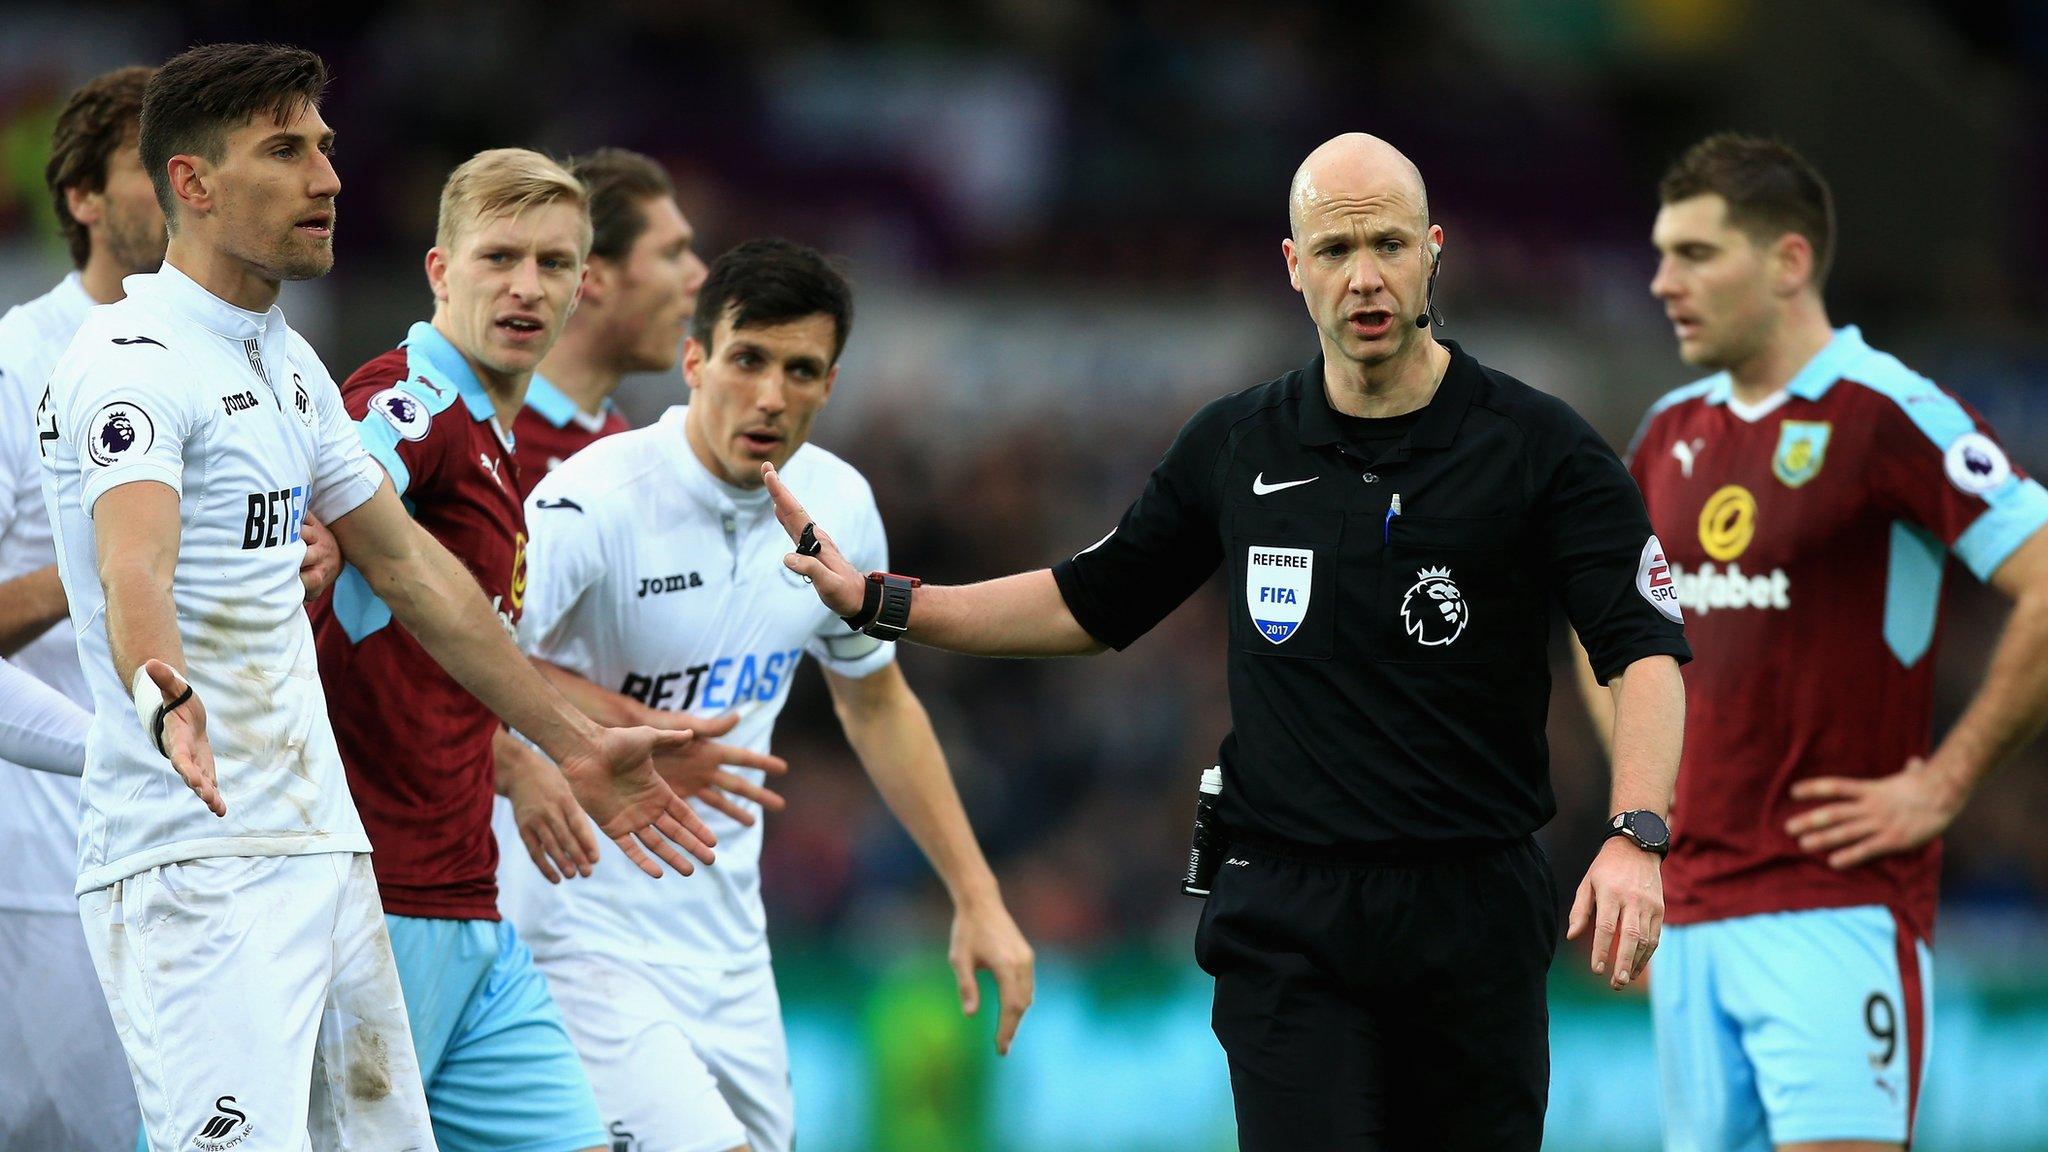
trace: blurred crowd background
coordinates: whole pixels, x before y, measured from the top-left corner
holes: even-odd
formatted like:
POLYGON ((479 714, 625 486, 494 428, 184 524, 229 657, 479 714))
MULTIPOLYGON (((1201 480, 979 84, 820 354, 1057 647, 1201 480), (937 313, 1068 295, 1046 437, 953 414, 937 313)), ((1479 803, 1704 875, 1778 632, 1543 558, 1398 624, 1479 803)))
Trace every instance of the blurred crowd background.
MULTIPOLYGON (((52 116, 71 86, 96 72, 213 39, 289 39, 327 57, 342 179, 334 274, 288 291, 286 309, 340 377, 394 342, 430 308, 421 269, 442 178, 476 149, 517 143, 563 155, 606 144, 644 150, 670 166, 706 257, 757 234, 785 234, 841 256, 857 284, 858 316, 835 397, 815 435, 873 480, 891 535, 892 567, 949 583, 1046 565, 1102 536, 1186 417, 1206 400, 1305 364, 1316 341, 1280 260, 1286 182, 1303 154, 1339 130, 1374 131, 1418 161, 1447 237, 1438 296, 1449 339, 1580 408, 1619 448, 1650 401, 1690 378, 1648 289, 1656 179, 1686 144, 1721 127, 1778 135, 1807 152, 1834 183, 1842 240, 1828 295, 1834 316, 1967 398, 1998 427, 2021 465, 2048 472, 2048 5, 2023 0, 1387 0, 1372 5, 1184 0, 876 0, 872 2, 420 0, 323 6, 316 20, 288 6, 212 0, 188 4, 10 4, 0 15, 0 304, 39 295, 65 268, 40 176, 52 116)), ((816 1028, 856 970, 872 1005, 899 961, 943 947, 947 905, 918 854, 880 805, 839 736, 820 682, 807 678, 779 725, 790 810, 770 823, 764 869, 812 1143, 825 1148, 1011 1147, 1024 1120, 951 1130, 951 1113, 1036 1115, 1018 1093, 1048 1092, 1071 997, 1090 1006, 1068 1040, 1096 1044, 1120 997, 1154 997, 1162 1040, 1149 1038, 1157 1101, 1192 1077, 1199 1134, 1156 1147, 1227 1147, 1227 1105, 1188 950, 1197 904, 1177 892, 1196 781, 1226 728, 1222 598, 1214 583, 1128 653, 1060 663, 971 661, 907 646, 903 662, 935 721, 1013 911, 1046 960, 1046 984, 1012 1063, 968 1073, 920 1056, 899 1022, 958 1029, 943 1010, 816 1028), (848 1028, 866 1029, 867 1074, 825 1070, 848 1028)), ((2048 760, 2038 744, 1985 785, 1949 836, 1938 984, 1948 1001, 1975 995, 1984 1035, 1936 1033, 1930 1123, 1953 1123, 1941 1147, 2048 1147, 2048 1104, 1979 1115, 1967 1083, 1993 1043, 2011 1045, 2003 1082, 2048 1099, 2048 760)), ((1551 738, 1560 815, 1543 837, 1568 894, 1590 860, 1606 810, 1606 774, 1563 668, 1561 639, 1551 738)), ((1618 1009, 1587 992, 1578 951, 1559 956, 1559 1148, 1653 1095, 1640 1005, 1625 1005, 1638 1088, 1575 1103, 1570 1030, 1618 1009)), ((2002 602, 1952 566, 1938 705, 1943 723, 1969 698, 2004 613, 2002 602)), ((1160 1111, 1106 1102, 1086 1139, 1038 1132, 1034 1147, 1148 1148, 1160 1111)), ((620 399, 636 423, 685 397, 678 376, 632 380, 620 399)), ((1786 650, 1778 657, 1829 675, 1830 653, 1786 650)), ((1640 1122, 1588 1146, 1643 1147, 1640 1122)))

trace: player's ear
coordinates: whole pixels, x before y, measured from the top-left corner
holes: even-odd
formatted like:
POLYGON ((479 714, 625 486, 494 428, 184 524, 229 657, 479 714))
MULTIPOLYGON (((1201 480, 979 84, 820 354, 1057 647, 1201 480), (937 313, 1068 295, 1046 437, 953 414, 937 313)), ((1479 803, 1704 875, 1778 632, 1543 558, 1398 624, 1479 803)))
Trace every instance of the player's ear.
POLYGON ((437 245, 429 249, 425 257, 425 271, 432 293, 437 304, 444 304, 450 299, 446 281, 448 261, 448 255, 437 245))
POLYGON ((208 170, 203 157, 181 153, 167 160, 169 182, 176 199, 202 215, 212 209, 212 195, 207 183, 208 170))
POLYGON ((1811 243, 1805 236, 1795 232, 1787 232, 1779 237, 1773 245, 1771 253, 1774 279, 1780 292, 1787 295, 1800 291, 1811 283, 1814 269, 1813 250, 1811 243))
POLYGON ((683 350, 682 369, 687 384, 693 391, 697 386, 697 376, 706 358, 707 351, 693 335, 685 338, 683 350))
POLYGON ((1282 240, 1282 252, 1287 267, 1290 284, 1298 293, 1301 289, 1298 263, 1298 257, 1293 240, 1289 237, 1282 240))
POLYGON ((82 225, 89 227, 100 222, 103 216, 105 192, 92 192, 78 185, 70 185, 63 189, 66 210, 72 218, 82 225))
POLYGON ((610 261, 600 257, 592 257, 586 260, 580 296, 582 303, 602 306, 615 278, 615 271, 610 261))

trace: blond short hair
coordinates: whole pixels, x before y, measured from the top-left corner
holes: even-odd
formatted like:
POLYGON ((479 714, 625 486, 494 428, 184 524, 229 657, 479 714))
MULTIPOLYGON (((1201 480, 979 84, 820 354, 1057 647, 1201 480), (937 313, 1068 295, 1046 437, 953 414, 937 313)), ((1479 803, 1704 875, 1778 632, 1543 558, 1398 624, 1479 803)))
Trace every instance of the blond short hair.
POLYGON ((564 166, 539 152, 521 148, 501 148, 482 151, 453 170, 443 187, 438 213, 435 245, 449 251, 464 228, 486 218, 518 215, 531 208, 559 202, 572 203, 581 210, 584 219, 578 256, 587 258, 593 237, 588 213, 589 195, 586 186, 564 166))

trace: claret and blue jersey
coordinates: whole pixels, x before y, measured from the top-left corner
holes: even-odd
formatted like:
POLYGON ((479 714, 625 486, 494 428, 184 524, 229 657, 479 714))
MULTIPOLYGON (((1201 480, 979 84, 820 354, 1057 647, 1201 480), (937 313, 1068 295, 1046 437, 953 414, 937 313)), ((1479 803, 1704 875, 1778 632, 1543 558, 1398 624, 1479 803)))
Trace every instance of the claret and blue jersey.
POLYGON ((1932 932, 1939 843, 1841 872, 1799 848, 1782 826, 1798 810, 1789 793, 1794 780, 1823 775, 1886 776, 1929 750, 1934 662, 1947 555, 1951 553, 1978 579, 1987 579, 2048 517, 2048 493, 2010 461, 1990 430, 1967 405, 1865 341, 1848 326, 1776 398, 1755 409, 1741 403, 1724 373, 1675 392, 1651 409, 1630 456, 1670 564, 1696 659, 1686 670, 1689 715, 1674 813, 1675 848, 1665 872, 1670 921, 1676 924, 1809 908, 1885 904, 1922 940, 1932 932))

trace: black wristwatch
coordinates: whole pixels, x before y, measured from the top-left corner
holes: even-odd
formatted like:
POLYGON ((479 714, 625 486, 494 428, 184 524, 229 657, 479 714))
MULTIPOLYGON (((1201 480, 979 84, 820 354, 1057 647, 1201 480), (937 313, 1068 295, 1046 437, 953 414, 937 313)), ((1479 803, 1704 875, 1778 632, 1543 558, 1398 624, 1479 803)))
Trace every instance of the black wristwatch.
POLYGON ((1637 847, 1662 857, 1669 853, 1671 838, 1669 828, 1665 820, 1652 810, 1634 810, 1621 813, 1613 817, 1603 841, 1619 836, 1629 838, 1637 847))
POLYGON ((877 571, 869 573, 866 580, 863 603, 858 613, 841 619, 853 630, 884 641, 896 641, 907 631, 913 590, 921 585, 921 579, 877 571))

